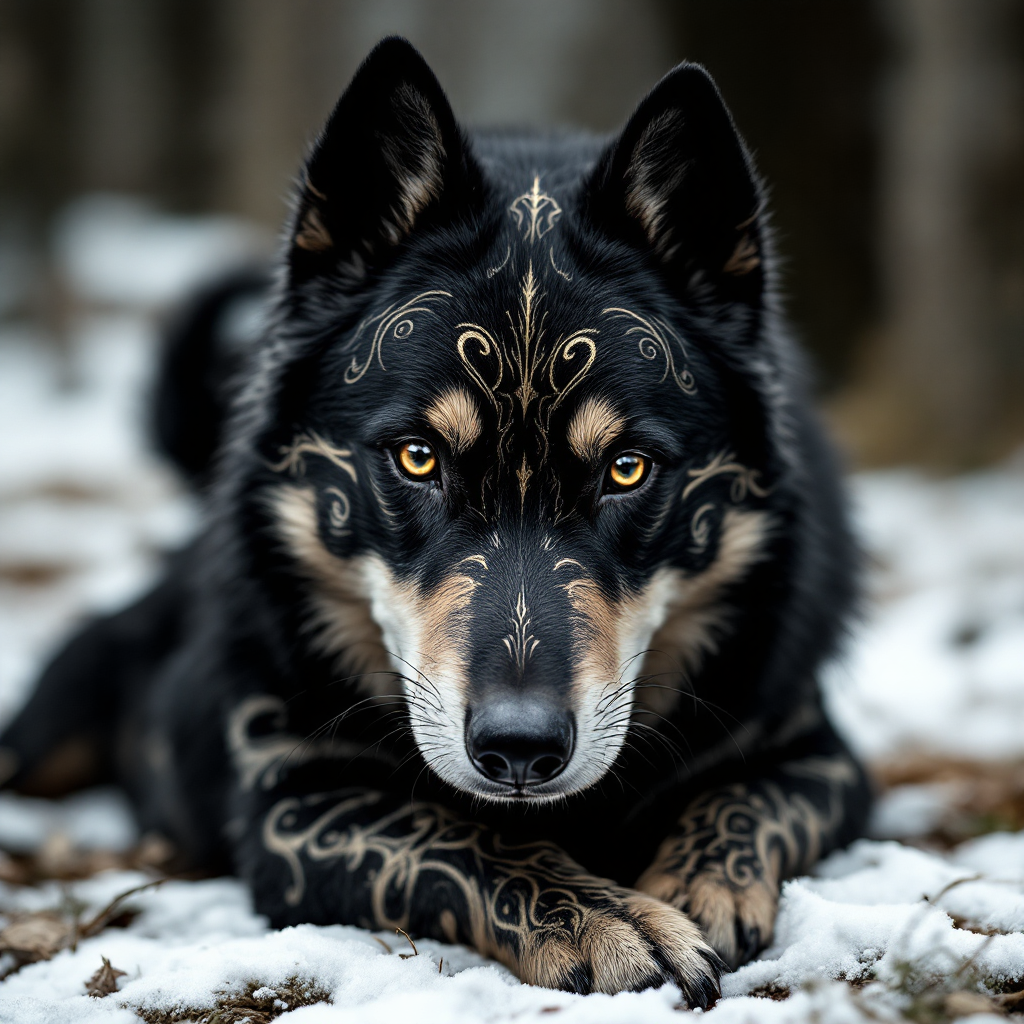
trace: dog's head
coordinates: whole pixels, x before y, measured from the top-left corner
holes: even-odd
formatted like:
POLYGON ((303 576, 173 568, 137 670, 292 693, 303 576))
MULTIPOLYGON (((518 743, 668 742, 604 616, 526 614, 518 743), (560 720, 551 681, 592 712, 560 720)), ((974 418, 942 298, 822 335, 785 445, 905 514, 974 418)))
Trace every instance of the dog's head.
POLYGON ((259 453, 267 475, 261 493, 291 568, 302 581, 309 641, 370 695, 391 692, 399 678, 418 748, 434 771, 457 788, 491 799, 552 799, 588 787, 608 771, 620 752, 638 707, 664 711, 728 630, 728 593, 765 554, 772 474, 766 389, 744 369, 763 361, 766 259, 759 190, 746 152, 711 79, 698 66, 680 65, 654 89, 615 140, 485 137, 467 142, 433 74, 407 42, 388 39, 371 54, 338 104, 307 163, 290 231, 277 332, 281 344, 259 453))

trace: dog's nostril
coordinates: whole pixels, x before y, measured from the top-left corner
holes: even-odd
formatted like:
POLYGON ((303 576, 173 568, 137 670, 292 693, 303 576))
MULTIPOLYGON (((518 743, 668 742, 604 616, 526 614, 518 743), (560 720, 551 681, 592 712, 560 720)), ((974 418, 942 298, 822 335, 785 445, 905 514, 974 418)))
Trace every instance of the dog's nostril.
POLYGON ((571 714, 529 701, 509 700, 475 708, 468 717, 466 739, 467 752, 476 769, 489 780, 518 788, 537 785, 550 781, 564 769, 571 757, 573 744, 573 724, 571 714))
POLYGON ((542 755, 531 762, 527 769, 525 780, 527 784, 544 782, 556 776, 562 769, 566 763, 563 758, 555 755, 542 755))
POLYGON ((513 782, 514 773, 506 758, 499 754, 492 752, 485 752, 476 758, 477 767, 486 775, 494 781, 513 782))

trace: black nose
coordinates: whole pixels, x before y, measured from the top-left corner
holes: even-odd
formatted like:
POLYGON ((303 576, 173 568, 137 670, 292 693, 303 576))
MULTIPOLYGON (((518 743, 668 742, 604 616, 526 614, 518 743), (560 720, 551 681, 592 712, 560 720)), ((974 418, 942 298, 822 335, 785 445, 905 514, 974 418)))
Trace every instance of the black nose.
POLYGON ((538 702, 521 699, 511 699, 487 703, 470 710, 467 721, 466 744, 470 758, 479 772, 492 781, 520 788, 548 782, 563 770, 571 758, 573 743, 573 720, 570 713, 538 702))

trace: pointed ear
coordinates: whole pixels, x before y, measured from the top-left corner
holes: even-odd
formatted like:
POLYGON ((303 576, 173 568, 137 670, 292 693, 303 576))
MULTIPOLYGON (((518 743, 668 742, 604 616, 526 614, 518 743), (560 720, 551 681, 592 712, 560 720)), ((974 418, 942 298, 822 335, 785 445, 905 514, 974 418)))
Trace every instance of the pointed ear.
POLYGON ((764 287, 764 261, 760 190, 752 162, 711 77, 698 65, 682 64, 671 70, 640 104, 623 131, 602 156, 590 182, 589 209, 597 225, 652 252, 675 288, 696 298, 760 304, 764 287))
POLYGON ((293 217, 288 259, 291 283, 295 284, 326 273, 334 273, 341 287, 357 287, 370 268, 384 260, 414 229, 450 216, 480 194, 480 176, 440 84, 418 51, 404 39, 391 37, 380 42, 365 60, 334 109, 307 162, 293 217))

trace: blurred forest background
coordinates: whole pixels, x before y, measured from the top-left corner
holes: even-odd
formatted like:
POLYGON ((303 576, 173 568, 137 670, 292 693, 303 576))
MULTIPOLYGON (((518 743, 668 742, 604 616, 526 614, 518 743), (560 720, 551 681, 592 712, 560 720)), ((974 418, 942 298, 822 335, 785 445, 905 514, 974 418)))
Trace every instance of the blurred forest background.
POLYGON ((261 226, 267 250, 284 215, 288 187, 306 146, 364 54, 384 33, 401 32, 421 48, 451 96, 457 114, 468 124, 578 125, 605 132, 620 124, 644 92, 680 58, 700 61, 714 74, 771 187, 774 221, 786 261, 785 290, 793 321, 817 361, 822 398, 856 464, 865 466, 911 461, 948 470, 984 464, 1016 450, 1024 434, 1024 0, 81 0, 0 0, 0 318, 8 324, 31 323, 58 354, 80 299, 63 279, 58 227, 76 199, 101 192, 139 196, 172 215, 227 214, 261 226))

